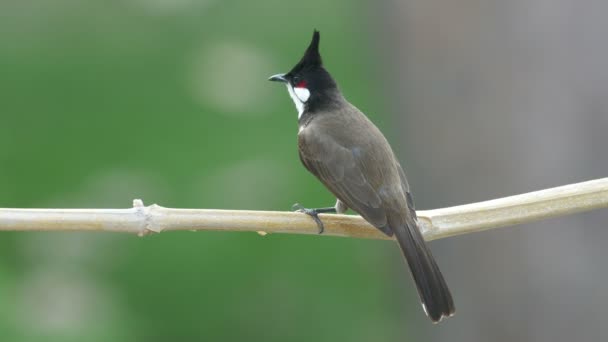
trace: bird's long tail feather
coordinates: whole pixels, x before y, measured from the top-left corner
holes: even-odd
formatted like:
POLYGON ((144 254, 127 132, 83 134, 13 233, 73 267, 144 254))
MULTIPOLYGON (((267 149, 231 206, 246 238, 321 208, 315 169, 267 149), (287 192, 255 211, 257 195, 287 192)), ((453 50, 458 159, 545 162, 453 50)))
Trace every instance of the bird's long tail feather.
POLYGON ((447 285, 414 219, 409 217, 406 224, 397 224, 392 227, 402 251, 408 264, 421 299, 424 311, 434 323, 438 323, 444 317, 448 317, 453 315, 455 311, 453 300, 447 285))

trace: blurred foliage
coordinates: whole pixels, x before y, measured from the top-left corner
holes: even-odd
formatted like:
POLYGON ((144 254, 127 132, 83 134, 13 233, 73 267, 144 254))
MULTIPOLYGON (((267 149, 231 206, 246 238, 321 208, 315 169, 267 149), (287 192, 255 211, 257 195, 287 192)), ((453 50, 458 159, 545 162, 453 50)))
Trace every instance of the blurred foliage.
MULTIPOLYGON (((327 65, 348 95, 359 107, 379 110, 382 100, 374 90, 368 36, 361 24, 366 9, 361 2, 287 1, 149 0, 89 2, 64 0, 49 2, 0 2, 0 71, 0 190, 0 207, 129 207, 133 198, 172 207, 288 210, 295 201, 311 206, 323 206, 334 202, 329 193, 301 167, 296 151, 296 112, 284 88, 265 81, 268 75, 287 70, 301 57, 314 27, 322 32, 321 50, 327 65)), ((408 328, 404 303, 418 302, 404 271, 397 250, 391 243, 296 236, 260 236, 243 233, 170 233, 139 239, 130 235, 61 233, 3 233, 0 245, 0 334, 5 341, 27 341, 42 338, 47 341, 164 341, 174 339, 281 341, 353 341, 392 340, 408 328)), ((388 123, 370 113, 382 126, 388 123)), ((419 315, 418 305, 410 305, 419 315)))

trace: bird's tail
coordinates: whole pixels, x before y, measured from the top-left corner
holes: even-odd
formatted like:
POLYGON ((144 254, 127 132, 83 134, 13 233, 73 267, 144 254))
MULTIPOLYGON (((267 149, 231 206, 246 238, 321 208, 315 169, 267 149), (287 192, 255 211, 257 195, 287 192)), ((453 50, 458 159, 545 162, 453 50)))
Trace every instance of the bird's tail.
POLYGON ((453 300, 447 285, 420 231, 416 222, 413 218, 408 218, 405 224, 397 224, 392 227, 402 251, 408 264, 419 293, 424 311, 434 323, 440 322, 443 317, 448 317, 453 315, 455 311, 453 300))

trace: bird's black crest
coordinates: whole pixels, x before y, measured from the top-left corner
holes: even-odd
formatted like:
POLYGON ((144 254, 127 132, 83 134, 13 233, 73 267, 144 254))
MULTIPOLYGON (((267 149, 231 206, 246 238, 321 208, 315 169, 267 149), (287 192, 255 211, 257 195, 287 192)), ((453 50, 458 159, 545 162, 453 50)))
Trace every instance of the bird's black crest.
POLYGON ((318 30, 314 30, 312 40, 299 63, 294 68, 294 70, 298 69, 302 69, 312 67, 317 67, 322 65, 322 60, 319 52, 319 48, 320 34, 318 30))
POLYGON ((320 110, 339 101, 341 96, 337 91, 337 85, 329 73, 322 64, 322 60, 319 51, 320 32, 314 30, 312 39, 302 58, 285 76, 294 87, 300 82, 304 81, 305 86, 311 93, 310 98, 308 99, 306 108, 308 112, 312 112, 320 110), (294 84, 294 79, 298 80, 294 84))

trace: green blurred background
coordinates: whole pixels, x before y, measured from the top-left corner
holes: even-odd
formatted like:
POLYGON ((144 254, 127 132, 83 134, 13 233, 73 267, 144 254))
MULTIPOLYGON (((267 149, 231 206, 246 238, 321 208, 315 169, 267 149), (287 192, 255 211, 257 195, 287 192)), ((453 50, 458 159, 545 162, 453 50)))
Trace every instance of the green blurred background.
MULTIPOLYGON (((296 150, 297 114, 284 88, 266 81, 268 75, 289 70, 301 56, 315 27, 322 32, 321 54, 346 96, 383 129, 406 167, 419 209, 473 202, 607 175, 608 80, 605 14, 608 4, 589 0, 488 2, 433 0, 387 1, 235 1, 206 0, 0 1, 0 207, 128 208, 135 197, 168 207, 279 210, 289 210, 295 201, 311 207, 333 204, 330 194, 300 164, 296 150)), ((128 235, 100 233, 2 233, 0 237, 0 340, 5 341, 138 341, 197 340, 240 341, 404 341, 408 340, 493 341, 542 341, 605 340, 607 334, 603 316, 608 301, 603 284, 608 283, 605 214, 600 212, 435 242, 431 246, 456 298, 457 316, 435 327, 424 317, 398 248, 391 242, 308 236, 259 235, 251 233, 185 232, 154 235, 141 239, 128 235)))
MULTIPOLYGON (((297 201, 312 206, 330 205, 334 200, 299 163, 296 144, 297 114, 284 88, 266 81, 270 74, 289 70, 301 56, 315 27, 323 31, 323 56, 350 95, 362 98, 361 106, 373 105, 375 96, 360 96, 374 89, 369 51, 357 47, 368 44, 369 36, 358 23, 364 20, 362 4, 348 1, 291 3, 283 1, 139 1, 80 2, 68 1, 2 4, 1 56, 2 123, 0 127, 0 204, 4 207, 129 207, 133 198, 170 207, 287 210, 297 201), (306 20, 298 13, 317 12, 306 20)), ((298 236, 261 236, 244 233, 173 233, 140 239, 128 235, 61 233, 4 233, 0 242, 0 329, 4 341, 27 340, 39 337, 58 341, 159 340, 179 339, 284 341, 333 340, 364 340, 398 333, 408 313, 391 299, 396 288, 411 286, 405 281, 389 282, 392 267, 401 262, 392 243, 298 236)), ((401 304, 411 300, 416 311, 415 293, 408 291, 401 304)))

